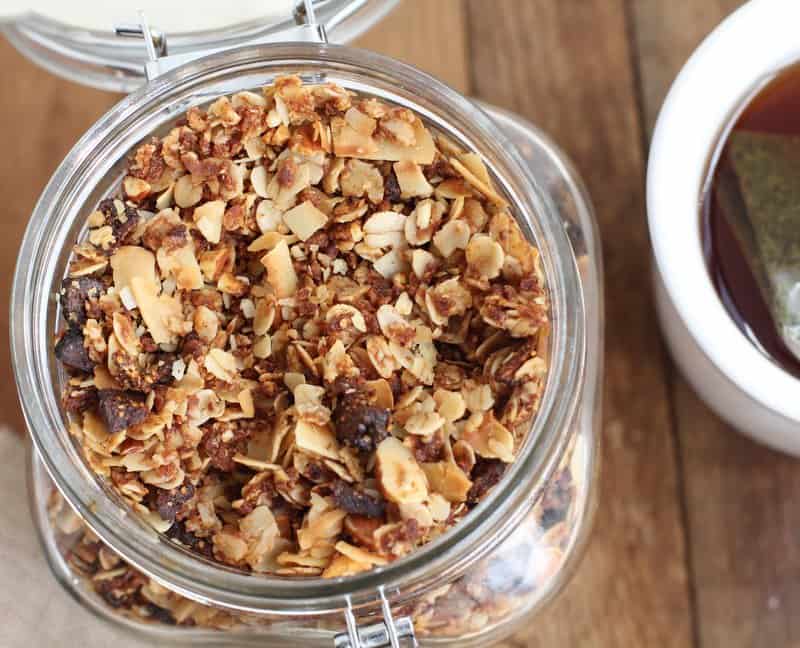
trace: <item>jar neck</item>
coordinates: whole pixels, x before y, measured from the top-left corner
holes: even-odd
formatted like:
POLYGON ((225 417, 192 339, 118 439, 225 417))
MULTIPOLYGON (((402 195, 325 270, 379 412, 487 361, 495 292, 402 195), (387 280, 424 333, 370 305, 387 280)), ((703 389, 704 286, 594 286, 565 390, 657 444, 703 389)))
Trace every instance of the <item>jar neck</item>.
POLYGON ((56 171, 36 207, 21 248, 12 297, 12 343, 15 373, 30 434, 53 480, 68 501, 106 544, 143 572, 189 598, 244 611, 281 614, 316 614, 343 609, 347 596, 354 606, 374 600, 377 587, 384 586, 388 596, 411 596, 460 575, 501 541, 527 512, 564 454, 581 397, 585 366, 586 342, 583 296, 574 254, 556 209, 515 152, 514 145, 476 105, 438 81, 413 68, 376 54, 331 45, 285 44, 240 49, 191 63, 165 75, 119 103, 88 131, 56 171), (500 192, 506 196, 523 231, 539 248, 551 304, 550 368, 539 411, 514 464, 486 499, 448 533, 387 566, 346 578, 290 580, 267 576, 257 578, 200 559, 155 533, 89 471, 66 431, 59 403, 60 384, 50 348, 59 313, 51 297, 63 276, 71 244, 81 233, 87 204, 94 204, 117 184, 127 152, 143 138, 164 129, 186 108, 235 90, 262 85, 284 73, 295 73, 318 82, 325 80, 411 108, 436 130, 483 156, 500 192))

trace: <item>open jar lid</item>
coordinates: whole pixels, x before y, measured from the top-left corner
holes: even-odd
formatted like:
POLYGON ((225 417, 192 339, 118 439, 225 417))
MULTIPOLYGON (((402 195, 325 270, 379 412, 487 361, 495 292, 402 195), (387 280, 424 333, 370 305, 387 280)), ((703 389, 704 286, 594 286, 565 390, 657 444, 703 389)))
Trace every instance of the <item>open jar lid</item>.
POLYGON ((189 9, 184 4, 147 0, 138 0, 133 4, 119 1, 63 3, 44 0, 23 3, 13 0, 0 11, 0 29, 13 45, 27 57, 53 73, 79 83, 111 91, 130 92, 164 70, 164 60, 172 60, 174 66, 211 53, 250 44, 314 40, 345 43, 362 34, 394 8, 399 0, 246 0, 234 4, 195 0, 189 9), (160 58, 160 67, 153 63, 160 58))

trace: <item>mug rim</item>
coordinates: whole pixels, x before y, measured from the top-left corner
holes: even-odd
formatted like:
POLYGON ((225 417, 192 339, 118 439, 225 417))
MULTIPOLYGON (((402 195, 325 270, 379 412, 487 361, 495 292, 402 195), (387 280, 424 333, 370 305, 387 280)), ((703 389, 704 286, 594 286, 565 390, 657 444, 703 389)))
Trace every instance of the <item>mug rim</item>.
POLYGON ((700 219, 704 195, 720 142, 747 101, 781 70, 800 61, 800 44, 792 27, 800 21, 800 4, 784 0, 752 0, 724 20, 693 53, 673 83, 659 114, 652 138, 647 173, 647 212, 653 255, 667 293, 692 336, 716 367, 745 393, 766 407, 800 422, 800 402, 797 398, 798 380, 757 349, 735 323, 719 298, 710 276, 702 247, 700 219))

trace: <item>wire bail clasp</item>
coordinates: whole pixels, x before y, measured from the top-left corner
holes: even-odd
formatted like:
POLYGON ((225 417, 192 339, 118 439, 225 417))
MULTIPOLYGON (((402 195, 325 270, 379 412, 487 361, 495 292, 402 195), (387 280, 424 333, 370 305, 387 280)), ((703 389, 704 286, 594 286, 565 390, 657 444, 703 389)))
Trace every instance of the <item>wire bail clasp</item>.
POLYGON ((400 617, 395 619, 385 593, 384 586, 379 586, 378 591, 380 598, 383 620, 363 627, 359 628, 353 609, 350 597, 346 598, 347 607, 344 612, 347 631, 340 633, 334 637, 334 648, 418 648, 418 643, 416 639, 413 624, 410 617, 400 617))
MULTIPOLYGON (((115 26, 115 34, 120 37, 143 39, 148 57, 144 66, 146 78, 150 81, 179 66, 205 56, 227 50, 228 47, 209 48, 175 54, 168 54, 167 37, 165 33, 151 27, 142 11, 138 11, 139 23, 135 25, 127 24, 115 26)), ((314 0, 299 0, 294 11, 294 17, 297 25, 283 29, 273 30, 267 28, 258 36, 240 44, 241 46, 285 42, 328 43, 325 25, 317 21, 314 0)))

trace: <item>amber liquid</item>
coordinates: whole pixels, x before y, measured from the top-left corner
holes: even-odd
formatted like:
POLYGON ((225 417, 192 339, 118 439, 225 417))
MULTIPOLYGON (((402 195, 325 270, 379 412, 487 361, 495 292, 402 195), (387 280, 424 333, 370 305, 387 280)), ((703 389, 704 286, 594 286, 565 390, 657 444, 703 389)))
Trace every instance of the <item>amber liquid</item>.
MULTIPOLYGON (((790 373, 800 378, 800 361, 788 350, 776 331, 775 324, 755 278, 749 270, 741 247, 717 199, 718 179, 726 165, 726 148, 723 148, 712 181, 709 197, 704 206, 702 222, 703 245, 710 273, 721 300, 739 327, 769 356, 790 373)), ((792 135, 800 135, 800 64, 783 71, 757 94, 738 119, 732 129, 792 135)))

